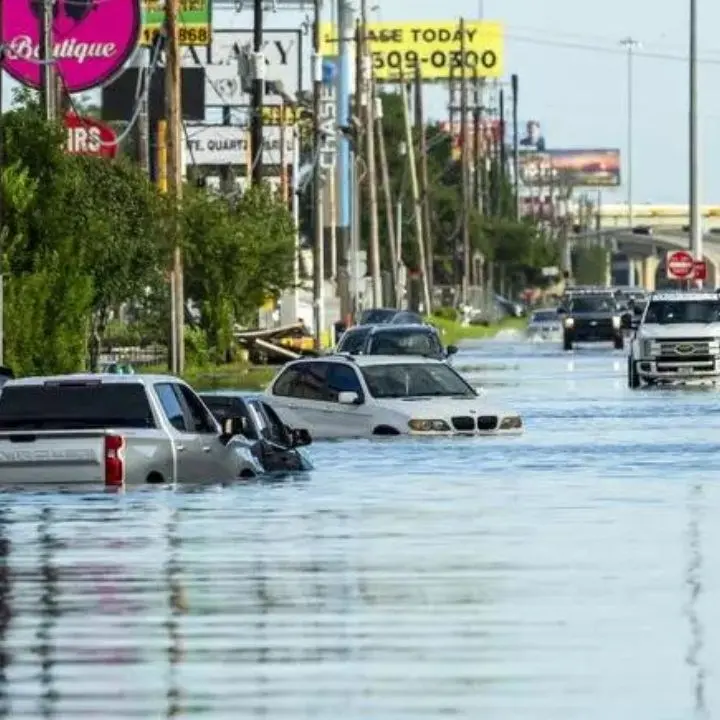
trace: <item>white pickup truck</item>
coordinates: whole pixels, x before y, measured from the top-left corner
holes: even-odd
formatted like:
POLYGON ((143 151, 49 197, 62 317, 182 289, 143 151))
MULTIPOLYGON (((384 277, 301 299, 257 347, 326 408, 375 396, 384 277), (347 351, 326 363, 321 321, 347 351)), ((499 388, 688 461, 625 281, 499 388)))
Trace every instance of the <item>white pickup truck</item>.
POLYGON ((223 429, 193 389, 176 377, 160 375, 80 375, 10 379, 0 389, 0 486, 26 487, 39 486, 97 489, 119 489, 138 486, 225 481, 262 474, 264 470, 241 434, 242 424, 230 418, 223 429))
POLYGON ((720 293, 678 291, 652 293, 631 343, 627 372, 629 388, 637 388, 644 384, 651 384, 697 380, 720 381, 720 293))

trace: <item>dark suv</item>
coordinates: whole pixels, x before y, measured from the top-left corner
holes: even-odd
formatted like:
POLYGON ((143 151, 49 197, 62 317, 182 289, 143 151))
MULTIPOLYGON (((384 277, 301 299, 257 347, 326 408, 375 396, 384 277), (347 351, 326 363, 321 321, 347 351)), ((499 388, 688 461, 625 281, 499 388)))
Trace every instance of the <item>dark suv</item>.
POLYGON ((566 304, 557 309, 562 318, 563 332, 563 348, 567 351, 572 350, 576 342, 612 342, 615 349, 624 349, 624 329, 630 326, 630 316, 621 308, 612 292, 602 293, 590 293, 574 294, 566 300, 566 304))

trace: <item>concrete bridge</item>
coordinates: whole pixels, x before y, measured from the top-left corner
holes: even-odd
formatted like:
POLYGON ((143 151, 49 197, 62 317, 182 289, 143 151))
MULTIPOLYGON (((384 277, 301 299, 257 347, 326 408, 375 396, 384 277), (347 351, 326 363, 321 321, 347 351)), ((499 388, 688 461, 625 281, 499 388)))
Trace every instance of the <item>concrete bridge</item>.
MULTIPOLYGON (((606 273, 607 284, 625 284, 641 286, 650 291, 666 282, 665 265, 666 254, 681 249, 690 250, 688 227, 667 224, 661 225, 647 223, 644 228, 638 228, 639 222, 634 228, 619 226, 573 236, 572 243, 579 245, 601 245, 609 250, 609 261, 606 273)), ((703 250, 708 272, 705 286, 714 289, 720 287, 720 213, 718 219, 718 226, 707 229, 704 235, 703 250)))
MULTIPOLYGON (((671 205, 633 204, 633 225, 648 225, 658 229, 662 227, 676 227, 681 228, 689 223, 689 205, 671 205)), ((601 204, 598 210, 602 228, 619 227, 625 228, 630 225, 628 206, 625 202, 617 204, 601 204)), ((720 205, 702 205, 701 210, 704 228, 708 230, 712 228, 720 228, 720 205)))

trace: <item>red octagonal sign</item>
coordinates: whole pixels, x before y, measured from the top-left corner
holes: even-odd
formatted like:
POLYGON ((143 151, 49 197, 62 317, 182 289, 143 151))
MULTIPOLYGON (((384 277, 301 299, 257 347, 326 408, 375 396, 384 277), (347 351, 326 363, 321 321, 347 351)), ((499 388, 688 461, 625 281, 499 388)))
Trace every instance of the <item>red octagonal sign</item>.
POLYGON ((687 251, 680 250, 668 254, 666 264, 666 274, 669 279, 674 279, 683 280, 694 279, 695 263, 693 256, 687 251))
POLYGON ((115 157, 117 153, 117 136, 114 130, 106 124, 89 117, 82 117, 72 113, 67 113, 64 119, 64 123, 67 130, 67 143, 66 148, 68 153, 111 158, 115 157))

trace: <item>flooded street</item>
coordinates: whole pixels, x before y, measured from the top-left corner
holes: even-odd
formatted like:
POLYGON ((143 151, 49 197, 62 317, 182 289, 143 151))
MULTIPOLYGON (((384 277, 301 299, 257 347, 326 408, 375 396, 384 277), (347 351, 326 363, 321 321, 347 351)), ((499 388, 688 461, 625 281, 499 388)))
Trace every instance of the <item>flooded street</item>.
POLYGON ((176 492, 151 491, 111 497, 5 495, 0 510, 0 714, 4 717, 89 718, 276 718, 326 720, 390 720, 448 717, 537 720, 680 720, 718 716, 720 708, 720 490, 720 399, 708 389, 627 390, 625 354, 591 346, 566 355, 556 343, 530 344, 510 336, 465 347, 453 362, 497 405, 520 410, 527 423, 524 437, 319 443, 309 448, 318 470, 305 479, 176 492))

